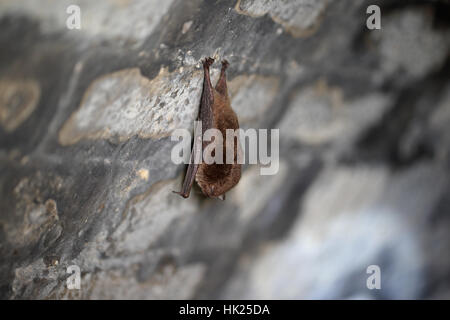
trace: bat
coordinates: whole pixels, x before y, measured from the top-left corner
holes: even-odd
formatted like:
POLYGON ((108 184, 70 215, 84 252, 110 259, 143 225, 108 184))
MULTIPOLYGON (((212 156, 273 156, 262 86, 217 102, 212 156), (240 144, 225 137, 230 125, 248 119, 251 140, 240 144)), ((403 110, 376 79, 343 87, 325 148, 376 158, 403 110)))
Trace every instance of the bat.
POLYGON ((222 65, 220 77, 215 88, 212 87, 210 76, 210 67, 215 60, 211 58, 207 58, 203 60, 204 80, 199 113, 198 117, 202 125, 202 132, 198 132, 194 134, 194 141, 189 164, 183 184, 180 192, 173 191, 185 198, 188 198, 194 181, 196 181, 205 196, 225 200, 225 193, 235 186, 239 182, 241 175, 241 165, 237 160, 238 152, 241 152, 239 142, 237 136, 233 136, 234 142, 232 145, 226 138, 226 129, 239 129, 238 117, 231 107, 230 100, 228 95, 226 79, 226 70, 229 64, 226 60, 222 60, 222 65), (193 160, 200 159, 204 149, 216 140, 204 142, 202 138, 205 131, 212 128, 218 129, 222 133, 223 141, 222 145, 224 158, 221 164, 216 163, 208 164, 203 162, 193 160), (234 157, 233 163, 226 164, 225 157, 228 148, 233 148, 234 147, 233 153, 234 157))

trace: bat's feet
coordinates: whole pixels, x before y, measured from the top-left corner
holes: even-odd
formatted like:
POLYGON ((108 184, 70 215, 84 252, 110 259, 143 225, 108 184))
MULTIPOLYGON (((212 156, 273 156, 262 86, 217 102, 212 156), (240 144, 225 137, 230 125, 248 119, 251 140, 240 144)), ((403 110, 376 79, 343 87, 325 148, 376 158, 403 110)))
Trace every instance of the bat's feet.
POLYGON ((189 194, 175 191, 172 191, 172 192, 181 196, 184 198, 188 198, 189 196, 189 194))
POLYGON ((224 59, 223 61, 222 59, 222 70, 224 71, 228 68, 229 64, 229 63, 228 61, 224 59))
POLYGON ((214 63, 214 59, 210 57, 209 57, 203 60, 203 66, 206 70, 207 69, 214 63))

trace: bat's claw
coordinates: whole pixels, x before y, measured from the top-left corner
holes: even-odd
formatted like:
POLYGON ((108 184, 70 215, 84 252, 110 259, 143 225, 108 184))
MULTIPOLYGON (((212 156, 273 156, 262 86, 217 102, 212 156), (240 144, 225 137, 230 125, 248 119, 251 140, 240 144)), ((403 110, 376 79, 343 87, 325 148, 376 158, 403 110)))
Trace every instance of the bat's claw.
POLYGON ((214 59, 210 57, 209 57, 203 60, 203 66, 204 68, 208 68, 214 63, 214 59))
POLYGON ((223 60, 222 61, 222 70, 224 70, 224 71, 228 68, 229 64, 229 62, 225 59, 223 60))
POLYGON ((188 198, 189 196, 190 195, 185 193, 174 191, 172 191, 172 192, 181 196, 184 198, 188 198))

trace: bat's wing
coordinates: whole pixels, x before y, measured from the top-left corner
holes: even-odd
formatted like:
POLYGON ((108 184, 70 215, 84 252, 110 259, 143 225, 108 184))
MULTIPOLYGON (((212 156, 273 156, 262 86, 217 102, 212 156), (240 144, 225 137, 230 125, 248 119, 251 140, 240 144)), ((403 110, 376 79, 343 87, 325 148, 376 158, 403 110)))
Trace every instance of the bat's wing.
POLYGON ((194 142, 191 154, 190 162, 188 168, 182 188, 180 192, 174 192, 181 195, 185 198, 189 197, 190 192, 199 166, 202 158, 203 144, 202 137, 204 132, 208 129, 212 128, 213 118, 214 90, 211 84, 209 72, 209 67, 215 61, 211 58, 208 58, 203 61, 204 75, 203 90, 201 99, 199 116, 202 123, 202 128, 196 127, 194 131, 194 142))
POLYGON ((197 126, 194 131, 194 141, 189 163, 189 164, 184 181, 181 191, 179 192, 173 192, 179 194, 185 198, 188 198, 198 169, 198 167, 201 161, 202 149, 202 130, 197 126))

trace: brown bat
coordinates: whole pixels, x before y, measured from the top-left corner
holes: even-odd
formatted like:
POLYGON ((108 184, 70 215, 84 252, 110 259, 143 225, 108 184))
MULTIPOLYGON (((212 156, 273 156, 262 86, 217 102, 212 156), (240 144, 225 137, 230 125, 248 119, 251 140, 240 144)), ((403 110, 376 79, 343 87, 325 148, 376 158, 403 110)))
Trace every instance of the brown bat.
POLYGON ((213 198, 225 199, 225 193, 232 188, 239 182, 241 175, 241 164, 238 163, 237 156, 241 150, 236 136, 234 136, 234 161, 230 164, 226 164, 225 158, 227 145, 231 148, 230 141, 226 142, 226 129, 239 129, 239 125, 237 116, 231 107, 227 89, 226 76, 225 72, 229 64, 226 60, 222 60, 222 65, 220 77, 214 89, 210 79, 209 68, 214 61, 212 58, 208 58, 203 61, 204 77, 203 90, 201 99, 199 115, 202 125, 202 132, 194 137, 194 142, 191 154, 190 162, 181 191, 175 193, 179 194, 185 198, 189 197, 190 191, 192 187, 194 179, 200 187, 203 193, 207 196, 213 198), (213 128, 218 129, 222 133, 223 141, 223 159, 222 164, 213 163, 209 164, 203 162, 199 164, 194 163, 194 159, 200 159, 206 146, 214 141, 209 142, 202 141, 202 137, 206 130, 213 128))

